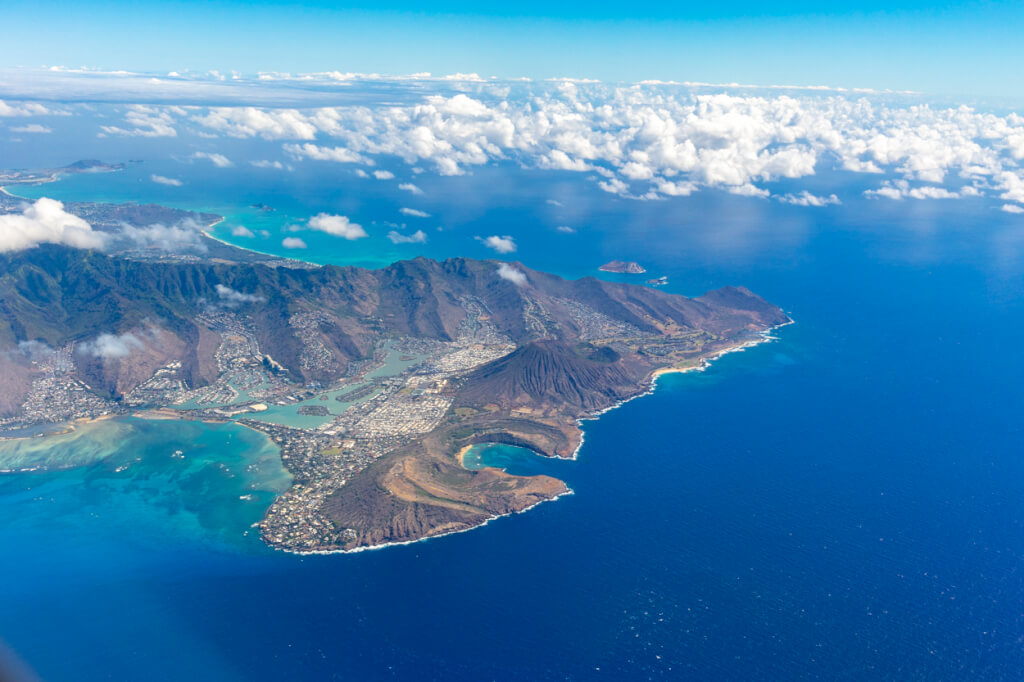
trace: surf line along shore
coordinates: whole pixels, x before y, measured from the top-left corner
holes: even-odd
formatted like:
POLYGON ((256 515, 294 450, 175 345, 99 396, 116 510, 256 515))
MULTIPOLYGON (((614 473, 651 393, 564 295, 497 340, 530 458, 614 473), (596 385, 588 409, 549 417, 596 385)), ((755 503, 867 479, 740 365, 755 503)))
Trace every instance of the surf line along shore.
POLYGON ((657 387, 657 381, 661 376, 671 374, 684 374, 694 372, 703 372, 710 368, 712 363, 727 354, 741 352, 749 348, 777 340, 772 332, 788 325, 795 324, 795 320, 790 320, 774 326, 759 333, 756 338, 750 339, 734 346, 722 349, 705 358, 700 358, 694 365, 679 367, 667 367, 656 369, 651 373, 647 390, 620 401, 611 406, 582 417, 577 420, 577 424, 580 428, 580 440, 576 448, 568 459, 576 460, 585 440, 584 422, 597 419, 603 415, 641 397, 654 393, 657 387))
MULTIPOLYGON (((248 282, 258 275, 265 299, 325 316, 332 326, 314 328, 311 343, 339 328, 374 342, 402 333, 431 341, 436 363, 415 378, 420 389, 405 391, 399 381, 374 407, 373 418, 342 426, 364 440, 354 457, 319 456, 338 432, 316 436, 277 434, 294 445, 288 461, 299 482, 276 500, 261 528, 267 542, 299 551, 348 549, 473 527, 489 516, 514 512, 563 492, 566 486, 553 477, 496 477, 495 471, 475 476, 453 470, 455 452, 471 441, 482 442, 492 433, 533 443, 546 455, 573 459, 582 439, 578 422, 648 391, 662 370, 701 368, 711 358, 764 339, 753 335, 789 319, 782 310, 742 287, 725 287, 693 299, 617 282, 567 280, 516 265, 524 275, 525 290, 501 283, 499 262, 464 259, 406 261, 382 269, 324 267, 313 276, 248 270, 269 266, 247 260, 239 248, 237 262, 217 257, 214 264, 146 262, 142 266, 120 254, 90 257, 51 247, 10 258, 38 268, 59 287, 62 281, 56 269, 67 260, 102 274, 117 267, 154 271, 153 277, 132 279, 127 293, 139 292, 152 318, 171 308, 187 318, 194 310, 163 299, 150 282, 195 271, 196 295, 211 296, 212 282, 248 282), (436 304, 467 300, 466 305, 444 308, 445 318, 412 329, 380 322, 392 316, 401 321, 436 304), (588 324, 604 321, 608 314, 618 315, 598 344, 581 341, 588 324), (477 314, 491 326, 465 340, 451 338, 456 323, 477 323, 477 314), (517 321, 532 321, 537 309, 550 311, 550 325, 540 332, 517 321), (355 313, 345 302, 382 286, 389 297, 366 296, 355 313), (449 386, 451 376, 467 379, 449 386)), ((260 324, 285 320, 262 306, 251 311, 260 324)), ((269 356, 283 343, 274 335, 261 338, 260 351, 269 356)), ((230 380, 222 369, 208 380, 213 384, 230 380)), ((34 312, 42 304, 29 299, 26 309, 34 312)), ((244 355, 253 345, 239 344, 238 352, 244 355)), ((239 322, 237 333, 245 337, 248 328, 239 322)), ((254 366, 258 358, 238 356, 254 366)), ((341 362, 351 358, 339 349, 341 362)))
MULTIPOLYGON (((584 420, 595 420, 604 414, 642 396, 651 394, 656 390, 657 378, 665 374, 699 372, 707 370, 713 362, 730 353, 740 352, 778 339, 770 332, 794 323, 792 319, 759 333, 756 337, 730 347, 722 349, 689 367, 661 368, 651 373, 649 389, 614 405, 577 420, 582 428, 584 420)), ((576 494, 567 485, 564 491, 547 499, 541 500, 522 509, 502 514, 493 514, 474 526, 436 533, 415 539, 387 542, 347 549, 323 549, 300 551, 270 545, 281 551, 302 555, 326 555, 348 554, 385 549, 391 547, 410 545, 478 529, 483 527, 498 519, 524 513, 545 502, 555 501, 561 497, 576 494)), ((455 453, 455 458, 460 466, 465 466, 464 457, 473 447, 487 444, 483 442, 463 446, 455 453)), ((571 456, 562 459, 576 460, 583 445, 584 432, 581 428, 579 444, 571 456)))

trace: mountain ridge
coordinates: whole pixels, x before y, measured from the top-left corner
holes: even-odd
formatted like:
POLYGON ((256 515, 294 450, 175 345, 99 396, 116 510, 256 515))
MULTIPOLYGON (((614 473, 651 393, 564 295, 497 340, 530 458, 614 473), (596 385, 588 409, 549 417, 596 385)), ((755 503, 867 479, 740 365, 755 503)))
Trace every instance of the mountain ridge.
POLYGON ((129 412, 166 418, 238 419, 268 434, 278 443, 295 484, 270 505, 259 529, 270 545, 295 552, 344 551, 461 531, 566 493, 566 484, 548 476, 519 477, 492 468, 472 472, 461 465, 460 453, 475 443, 497 442, 521 445, 547 456, 572 457, 582 440, 578 421, 647 391, 657 370, 696 366, 720 352, 740 346, 789 319, 781 310, 743 287, 725 287, 693 299, 642 286, 587 277, 573 281, 531 269, 518 262, 454 258, 438 261, 420 257, 373 270, 349 266, 321 266, 224 258, 233 251, 221 248, 216 258, 151 258, 44 245, 0 256, 0 427, 129 412), (259 410, 317 398, 315 412, 327 420, 315 429, 260 421, 259 410), (353 396, 337 413, 331 410, 326 385, 353 396), (412 364, 375 377, 394 352, 412 364))

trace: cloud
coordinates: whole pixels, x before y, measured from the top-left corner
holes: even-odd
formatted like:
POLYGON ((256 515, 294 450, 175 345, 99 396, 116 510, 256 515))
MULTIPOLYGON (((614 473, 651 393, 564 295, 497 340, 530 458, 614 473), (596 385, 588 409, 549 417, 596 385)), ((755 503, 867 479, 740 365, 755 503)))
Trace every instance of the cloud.
POLYGON ((553 199, 547 199, 545 203, 549 205, 560 207, 563 206, 563 203, 557 200, 553 199))
POLYGON ((372 163, 362 155, 344 147, 337 147, 329 148, 307 143, 302 145, 294 144, 286 144, 283 148, 285 152, 294 157, 300 159, 305 157, 315 160, 339 162, 344 163, 372 163))
POLYGON ((398 187, 400 190, 407 191, 415 195, 422 195, 424 194, 423 190, 416 185, 411 183, 401 183, 398 187))
POLYGON ((291 109, 264 110, 252 107, 220 107, 211 109, 206 115, 192 117, 194 121, 207 128, 235 138, 260 137, 270 140, 287 139, 314 140, 317 130, 316 126, 297 110, 291 109))
POLYGON ((420 210, 409 208, 401 208, 399 213, 409 216, 422 218, 426 218, 431 217, 429 213, 420 210))
POLYGON ((352 222, 345 216, 321 213, 308 220, 308 227, 312 229, 320 231, 349 240, 353 240, 366 237, 368 236, 362 226, 352 222))
POLYGON ((303 249, 308 248, 306 244, 302 239, 294 237, 287 237, 282 240, 282 247, 290 249, 303 249))
POLYGON ((45 358, 52 357, 55 351, 47 343, 34 340, 20 341, 17 346, 17 351, 6 351, 9 352, 19 352, 34 361, 45 358))
POLYGON ((38 124, 27 124, 29 125, 11 127, 9 131, 17 133, 40 134, 45 134, 53 132, 51 128, 38 124))
POLYGON ((805 190, 797 194, 788 194, 778 197, 781 202, 799 206, 804 206, 823 207, 829 205, 837 205, 841 203, 836 195, 832 194, 827 197, 817 196, 805 190))
MULTIPOLYGON (((892 172, 908 180, 938 183, 953 172, 969 179, 991 175, 1024 157, 1024 121, 974 112, 969 109, 933 109, 926 106, 907 107, 840 94, 806 94, 736 95, 707 92, 707 86, 614 86, 560 83, 558 87, 528 85, 525 96, 511 97, 507 88, 451 95, 427 95, 422 102, 406 105, 325 107, 303 113, 320 135, 336 140, 340 146, 285 145, 291 155, 345 162, 369 162, 377 155, 397 156, 416 169, 424 161, 442 175, 460 175, 473 166, 511 160, 530 168, 599 172, 601 190, 636 198, 685 196, 708 186, 747 196, 766 196, 768 192, 760 183, 813 176, 824 163, 851 173, 892 172)), ((798 190, 791 195, 799 201, 803 196, 798 190)))
POLYGON ((629 186, 621 180, 617 178, 612 178, 605 181, 599 181, 598 186, 603 190, 610 193, 623 195, 629 193, 629 186))
POLYGON ((577 232, 573 227, 565 225, 560 225, 555 228, 557 232, 568 234, 573 234, 577 232))
POLYGON ((163 176, 155 174, 151 175, 151 180, 156 183, 170 186, 179 187, 183 184, 181 180, 176 179, 163 176))
MULTIPOLYGON (((822 205, 800 181, 823 171, 884 174, 884 179, 910 182, 905 194, 897 185, 882 185, 874 196, 908 198, 964 198, 974 193, 1015 202, 1024 152, 1024 118, 1016 114, 997 115, 964 107, 935 106, 904 94, 864 92, 847 89, 648 82, 618 85, 566 81, 482 83, 469 76, 423 84, 424 76, 398 78, 329 72, 316 74, 269 74, 233 85, 205 75, 187 74, 153 84, 138 74, 108 75, 102 83, 123 99, 125 92, 142 93, 151 101, 215 93, 223 102, 248 100, 246 106, 184 109, 156 104, 126 108, 124 125, 104 127, 104 134, 172 136, 183 119, 205 133, 280 141, 290 158, 373 165, 377 159, 401 159, 414 173, 425 168, 442 175, 460 175, 493 163, 512 163, 524 168, 594 173, 600 189, 626 198, 651 199, 684 196, 710 188, 746 196, 768 196, 779 179, 791 180, 775 199, 801 206, 822 205), (413 79, 419 88, 414 96, 391 90, 384 103, 367 99, 337 107, 337 84, 376 80, 392 84, 413 79), (303 86, 311 109, 248 105, 254 101, 281 101, 303 86)), ((0 104, 0 115, 44 114, 31 103, 0 104)), ((41 92, 33 73, 19 86, 41 92)))
POLYGON ((92 341, 88 341, 78 344, 76 351, 82 354, 104 359, 118 359, 126 357, 134 351, 141 350, 145 347, 142 341, 136 336, 130 333, 115 335, 108 333, 102 333, 92 341))
POLYGON ((1003 191, 998 197, 1006 200, 1024 203, 1024 175, 1008 171, 998 173, 995 177, 996 183, 996 188, 1003 191))
POLYGON ((130 127, 125 128, 114 126, 101 126, 101 130, 106 134, 141 137, 175 137, 177 132, 174 126, 175 122, 174 114, 184 111, 177 107, 164 107, 160 108, 141 105, 134 105, 129 107, 125 116, 125 121, 130 127))
POLYGON ((1015 214, 1024 214, 1024 208, 1018 205, 1012 204, 1005 204, 1001 206, 1001 210, 1008 213, 1015 214))
POLYGON ((485 81, 476 73, 464 73, 458 72, 453 74, 443 76, 439 77, 443 80, 457 81, 480 82, 485 81))
POLYGON ((494 250, 499 253, 504 254, 515 252, 517 247, 512 236, 501 236, 493 235, 481 240, 485 246, 494 250))
POLYGON ((500 278, 511 282, 517 286, 521 286, 527 283, 527 278, 524 273, 505 263, 501 263, 497 269, 497 273, 500 278))
POLYGON ((394 179, 395 176, 392 172, 384 170, 377 170, 373 172, 374 177, 379 180, 387 180, 394 179))
POLYGON ((673 182, 667 181, 655 181, 655 191, 666 196, 689 196, 699 188, 696 183, 688 181, 673 182))
POLYGON ((0 117, 16 117, 46 115, 53 115, 58 112, 53 112, 42 105, 34 102, 24 102, 16 104, 8 104, 4 100, 0 100, 0 117))
POLYGON ((908 198, 921 200, 928 199, 954 199, 977 195, 975 188, 968 186, 963 187, 957 192, 951 191, 943 187, 931 185, 912 187, 907 180, 900 179, 898 180, 884 182, 880 188, 873 190, 865 190, 864 195, 870 198, 887 198, 897 200, 908 198))
POLYGON ((395 230, 391 230, 387 235, 388 239, 394 244, 422 243, 426 243, 427 239, 426 233, 421 230, 418 230, 410 235, 405 235, 395 230))
POLYGON ((218 153, 200 152, 196 152, 191 155, 191 159, 205 159, 210 161, 218 167, 223 168, 234 166, 233 162, 223 155, 218 153))
POLYGON ((255 160, 249 162, 253 167, 262 168, 277 169, 279 170, 284 169, 284 165, 280 161, 262 160, 255 160))
POLYGON ((239 304, 265 302, 266 299, 262 296, 255 294, 249 294, 241 292, 222 284, 217 284, 215 288, 220 299, 230 304, 239 304))
POLYGON ((131 225, 126 223, 122 224, 120 232, 117 236, 119 240, 129 242, 136 249, 155 250, 170 253, 203 253, 208 250, 202 238, 203 226, 190 218, 171 225, 159 223, 142 226, 131 225))
POLYGON ((15 251, 34 247, 44 243, 61 244, 77 248, 90 249, 103 249, 108 239, 105 233, 94 231, 89 223, 81 218, 66 212, 61 202, 48 198, 41 198, 33 203, 25 206, 21 213, 0 214, 0 252, 15 251))
POLYGON ((238 226, 233 227, 231 232, 232 236, 241 237, 245 237, 250 238, 255 237, 255 234, 248 228, 239 224, 238 226))

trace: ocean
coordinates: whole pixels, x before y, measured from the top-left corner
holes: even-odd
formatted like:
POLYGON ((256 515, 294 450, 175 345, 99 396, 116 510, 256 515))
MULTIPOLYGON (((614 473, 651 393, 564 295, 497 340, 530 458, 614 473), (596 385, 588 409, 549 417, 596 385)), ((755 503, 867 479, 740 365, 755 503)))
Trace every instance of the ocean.
POLYGON ((1020 424, 1024 406, 1024 221, 983 200, 888 201, 863 199, 858 179, 827 173, 817 179, 845 203, 817 210, 709 191, 672 201, 640 202, 612 197, 575 175, 487 166, 459 179, 409 175, 426 193, 416 198, 385 183, 308 163, 291 174, 238 165, 234 171, 149 159, 123 173, 79 176, 14 192, 65 199, 153 201, 226 215, 216 236, 278 253, 283 235, 299 234, 320 260, 378 266, 399 257, 493 256, 476 237, 514 235, 524 264, 571 277, 591 275, 608 259, 638 260, 672 292, 693 295, 727 284, 744 285, 783 307, 796 322, 777 331, 775 341, 722 357, 704 372, 662 376, 655 391, 585 423, 585 442, 575 462, 545 461, 508 450, 487 455, 513 471, 559 475, 575 493, 469 532, 405 546, 346 555, 300 557, 268 550, 248 528, 287 479, 262 436, 241 428, 167 422, 104 425, 134 433, 108 439, 109 457, 92 452, 78 469, 0 475, 0 636, 46 680, 198 680, 889 679, 1019 679, 1024 673, 1024 527, 1024 462, 1020 424), (321 211, 344 213, 367 228, 370 238, 351 243, 291 228, 321 211), (389 229, 427 231, 427 244, 393 245, 384 237, 389 229), (271 232, 270 239, 230 237, 236 224, 271 232), (177 189, 148 182, 151 173, 183 178, 177 189), (431 218, 401 218, 402 206, 427 211, 431 218), (257 201, 278 208, 270 213, 247 208, 257 201))

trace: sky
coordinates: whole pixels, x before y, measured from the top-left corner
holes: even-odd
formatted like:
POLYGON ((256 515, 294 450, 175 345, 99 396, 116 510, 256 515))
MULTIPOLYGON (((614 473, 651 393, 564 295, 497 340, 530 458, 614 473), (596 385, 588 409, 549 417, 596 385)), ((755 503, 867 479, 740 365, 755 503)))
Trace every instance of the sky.
MULTIPOLYGON (((316 167, 330 174, 391 183, 402 198, 422 197, 424 178, 463 176, 499 163, 535 171, 571 174, 618 198, 662 202, 709 190, 821 210, 845 201, 823 178, 859 176, 857 195, 882 202, 975 201, 1016 217, 1024 214, 1024 57, 1015 35, 1024 18, 1024 3, 970 3, 931 9, 913 2, 813 5, 806 2, 685 6, 567 2, 477 6, 457 0, 438 5, 386 4, 375 7, 221 2, 67 3, 13 1, 5 5, 0 43, 0 158, 12 166, 42 167, 41 155, 64 156, 68 138, 89 147, 89 158, 153 158, 170 158, 175 164, 151 173, 149 180, 166 188, 186 185, 185 164, 210 164, 228 174, 248 169, 301 175, 316 167)), ((56 207, 43 205, 9 219, 4 228, 22 240, 88 241, 56 207)), ((345 239, 366 238, 359 225, 340 214, 337 221, 307 227, 345 239)), ((409 231, 391 242, 423 243, 427 235, 409 231)), ((406 218, 429 216, 413 205, 406 218)), ((75 160, 52 158, 55 166, 75 160)))
POLYGON ((623 83, 651 79, 731 83, 813 85, 902 90, 957 97, 968 104, 976 99, 1021 101, 1024 97, 1024 50, 1019 49, 1019 27, 1024 25, 1024 2, 953 2, 935 10, 933 4, 906 0, 824 3, 802 0, 778 3, 748 2, 710 3, 546 2, 484 3, 455 0, 440 3, 386 2, 211 2, 159 0, 143 3, 120 0, 67 2, 10 0, 5 2, 0 68, 61 66, 160 72, 194 70, 311 72, 333 70, 396 75, 428 71, 435 74, 471 73, 502 78, 576 77, 623 83))

